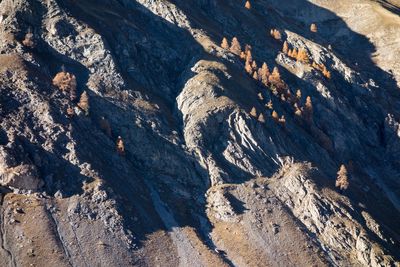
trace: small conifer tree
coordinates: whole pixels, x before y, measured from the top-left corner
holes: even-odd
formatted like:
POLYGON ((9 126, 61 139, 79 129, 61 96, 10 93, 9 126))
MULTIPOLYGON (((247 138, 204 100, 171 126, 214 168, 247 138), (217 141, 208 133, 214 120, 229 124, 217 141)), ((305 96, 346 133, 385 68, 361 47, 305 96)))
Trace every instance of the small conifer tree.
POLYGON ((297 58, 296 56, 297 61, 307 64, 309 63, 309 57, 307 51, 304 49, 299 49, 298 53, 297 54, 297 58))
POLYGON ((301 100, 302 94, 300 89, 299 88, 296 92, 296 98, 299 100, 301 100))
POLYGON ((118 136, 116 144, 116 148, 117 152, 120 156, 125 156, 125 148, 124 143, 121 137, 122 136, 118 136))
POLYGON ((85 91, 81 94, 80 99, 78 104, 77 104, 79 108, 80 108, 84 111, 86 116, 90 115, 89 114, 89 110, 90 106, 89 103, 89 99, 88 95, 86 91, 85 91))
POLYGON ((253 75, 253 79, 258 81, 259 79, 257 72, 258 71, 254 71, 253 75))
POLYGON ((245 65, 245 70, 247 73, 251 75, 253 71, 253 69, 249 61, 246 60, 245 65))
POLYGON ((238 55, 238 56, 240 55, 242 51, 241 50, 241 46, 237 38, 235 37, 233 37, 231 44, 230 51, 234 54, 238 55))
POLYGON ((297 49, 295 47, 292 52, 292 56, 291 54, 292 58, 293 58, 297 59, 298 53, 297 49))
POLYGON ((221 43, 221 47, 226 50, 230 49, 229 48, 229 45, 227 39, 224 37, 221 43))
POLYGON ((314 23, 313 22, 310 26, 310 31, 316 33, 318 32, 318 29, 316 24, 314 23))
POLYGON ((253 70, 257 70, 258 67, 256 62, 255 59, 252 63, 252 66, 253 70))
POLYGON ((273 108, 273 104, 272 100, 269 100, 269 101, 266 105, 267 108, 272 110, 273 108))
POLYGON ((256 118, 257 118, 257 112, 255 107, 253 107, 250 112, 250 115, 256 118))
POLYGON ((273 119, 277 122, 278 122, 279 118, 279 117, 278 113, 274 110, 273 110, 271 115, 273 119))
POLYGON ((69 106, 66 111, 68 119, 69 118, 71 118, 75 115, 74 110, 74 109, 69 106))
POLYGON ((260 115, 258 117, 258 121, 262 123, 265 123, 265 119, 263 114, 261 112, 260 115))
POLYGON ((286 40, 283 45, 282 51, 284 54, 288 54, 289 50, 288 44, 286 40))
POLYGON ((345 165, 342 164, 340 167, 339 171, 337 173, 337 177, 336 181, 335 186, 341 190, 346 190, 349 186, 349 182, 347 169, 346 169, 345 165))

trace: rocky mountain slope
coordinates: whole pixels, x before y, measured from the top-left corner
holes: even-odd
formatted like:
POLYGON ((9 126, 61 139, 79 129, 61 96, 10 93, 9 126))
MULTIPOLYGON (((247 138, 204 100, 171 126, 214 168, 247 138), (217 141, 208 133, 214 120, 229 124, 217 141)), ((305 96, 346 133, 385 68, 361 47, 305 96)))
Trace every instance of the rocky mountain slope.
POLYGON ((400 59, 400 5, 398 1, 253 0, 245 7, 246 1, 189 0, 0 0, 0 266, 349 266, 400 266, 400 160, 400 59), (230 41, 236 36, 244 53, 246 43, 251 46, 252 64, 265 62, 271 73, 275 66, 281 77, 265 81, 254 72, 239 56, 220 43, 225 36, 230 41), (345 191, 334 187, 340 165, 347 168, 349 186, 345 191), (309 60, 296 60, 292 50, 304 52, 309 60), (281 38, 271 36, 270 29, 278 30, 281 38), (282 53, 284 41, 290 50, 282 53), (318 30, 309 30, 313 22, 318 30))

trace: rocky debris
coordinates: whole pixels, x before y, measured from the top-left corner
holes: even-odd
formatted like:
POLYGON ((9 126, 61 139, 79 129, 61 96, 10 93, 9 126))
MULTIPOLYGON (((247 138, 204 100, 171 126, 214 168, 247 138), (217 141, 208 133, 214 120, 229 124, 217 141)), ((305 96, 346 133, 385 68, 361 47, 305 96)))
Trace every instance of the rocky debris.
MULTIPOLYGON (((271 184, 271 189, 275 192, 277 196, 310 231, 318 236, 322 246, 335 256, 330 259, 338 264, 339 255, 344 255, 344 251, 349 251, 347 256, 351 265, 357 262, 368 266, 372 265, 375 266, 379 262, 385 266, 389 266, 396 263, 390 255, 386 255, 380 246, 376 243, 368 235, 361 225, 355 220, 351 213, 354 209, 349 200, 332 194, 330 197, 321 193, 313 182, 306 177, 318 175, 318 173, 310 174, 312 170, 309 165, 305 165, 300 163, 296 163, 291 165, 287 165, 282 168, 274 183, 271 184), (351 255, 358 255, 355 259, 351 255)), ((386 241, 385 238, 381 237, 381 241, 386 241)), ((340 260, 346 260, 345 257, 340 260)), ((367 224, 371 225, 371 221, 367 224)))
POLYGON ((0 185, 5 186, 12 187, 20 189, 31 190, 36 191, 41 188, 44 184, 43 180, 41 180, 38 174, 36 167, 33 165, 21 165, 14 167, 5 169, 5 171, 1 173, 0 178, 0 185))

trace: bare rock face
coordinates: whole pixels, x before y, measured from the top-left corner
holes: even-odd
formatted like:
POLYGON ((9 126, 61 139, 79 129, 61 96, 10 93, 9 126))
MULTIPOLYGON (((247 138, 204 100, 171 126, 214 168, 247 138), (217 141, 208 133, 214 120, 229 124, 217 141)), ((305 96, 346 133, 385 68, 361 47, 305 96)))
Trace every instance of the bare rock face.
POLYGON ((41 188, 44 184, 43 180, 41 180, 36 169, 35 165, 19 165, 19 166, 8 168, 1 174, 0 185, 10 187, 21 189, 30 190, 36 191, 41 188))
POLYGON ((400 141, 399 44, 400 22, 398 1, 346 0, 331 1, 313 0, 252 1, 248 10, 242 1, 188 0, 167 0, 112 1, 0 0, 0 267, 40 266, 398 266, 400 257, 400 182, 400 141), (239 39, 242 51, 250 48, 253 60, 251 70, 235 51, 221 47, 222 37, 239 39), (76 88, 61 90, 53 85, 53 78, 63 70, 76 77, 76 88), (343 191, 334 186, 340 165, 346 166, 349 187, 343 191), (301 60, 282 50, 284 40, 291 51, 304 51, 308 56, 308 60, 301 60), (266 79, 258 68, 263 65, 276 76, 266 79), (281 39, 270 36, 271 28, 280 31, 281 39), (309 29, 313 22, 318 30, 309 29))

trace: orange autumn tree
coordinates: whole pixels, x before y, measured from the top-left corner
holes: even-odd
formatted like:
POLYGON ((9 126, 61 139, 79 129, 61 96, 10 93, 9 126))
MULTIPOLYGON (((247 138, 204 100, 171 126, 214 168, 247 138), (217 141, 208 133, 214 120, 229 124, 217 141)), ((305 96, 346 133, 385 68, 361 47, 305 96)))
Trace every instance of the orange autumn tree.
POLYGON ((233 54, 240 55, 242 51, 241 48, 241 46, 237 38, 235 37, 233 37, 231 44, 230 50, 233 54))
POLYGON ((339 171, 337 173, 337 180, 336 178, 335 186, 341 190, 346 190, 349 186, 349 182, 347 169, 343 163, 340 167, 339 171))
POLYGON ((316 24, 314 23, 313 22, 310 26, 310 31, 316 33, 318 32, 318 29, 316 24))
POLYGON ((251 5, 250 1, 246 1, 245 6, 246 9, 251 9, 251 5))
POLYGON ((286 40, 283 45, 282 51, 284 54, 288 54, 289 50, 288 44, 286 40))
POLYGON ((121 137, 122 136, 118 136, 116 144, 116 148, 117 152, 120 156, 125 156, 125 146, 123 141, 121 137))
POLYGON ((310 61, 309 58, 307 51, 305 49, 301 48, 301 50, 300 48, 297 54, 297 58, 296 56, 297 61, 307 64, 309 64, 310 61))
POLYGON ((224 36, 223 39, 221 43, 221 47, 226 50, 229 49, 229 45, 227 40, 224 36))

